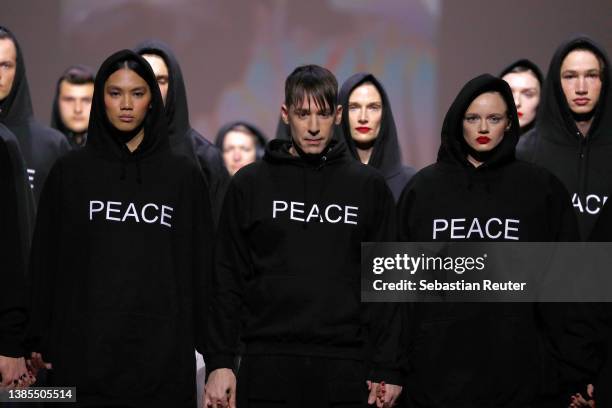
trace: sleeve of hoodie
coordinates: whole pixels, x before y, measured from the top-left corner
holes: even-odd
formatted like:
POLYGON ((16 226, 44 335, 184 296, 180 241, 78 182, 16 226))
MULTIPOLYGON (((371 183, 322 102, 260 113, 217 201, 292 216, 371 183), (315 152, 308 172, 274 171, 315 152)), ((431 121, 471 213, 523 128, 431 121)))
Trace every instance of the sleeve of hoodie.
MULTIPOLYGON (((402 316, 403 310, 401 303, 365 303, 365 313, 369 335, 369 341, 372 347, 370 380, 377 382, 384 381, 390 384, 402 384, 400 371, 402 330, 403 320, 402 316)), ((373 207, 370 215, 367 242, 394 242, 396 238, 396 227, 394 199, 383 178, 377 175, 370 180, 371 185, 368 191, 368 196, 372 198, 373 207)))
POLYGON ((51 307, 54 293, 53 289, 58 271, 59 259, 58 238, 61 222, 61 206, 62 160, 58 160, 52 168, 47 178, 42 191, 37 212, 36 224, 31 248, 30 265, 30 277, 32 282, 31 295, 31 317, 27 333, 28 351, 35 351, 46 355, 46 335, 48 335, 52 320, 51 307))
POLYGON ((25 268, 21 251, 21 233, 18 220, 18 202, 14 175, 8 150, 5 144, 0 140, 0 257, 2 264, 0 271, 1 290, 0 297, 0 355, 11 357, 20 357, 24 355, 24 341, 25 327, 27 320, 27 302, 25 278, 25 268))
POLYGON ((209 313, 206 352, 204 356, 208 372, 221 368, 234 368, 234 361, 239 351, 239 343, 241 327, 241 312, 246 278, 251 271, 251 265, 249 251, 242 227, 244 218, 247 213, 245 203, 247 199, 246 195, 239 187, 235 177, 230 183, 224 202, 215 247, 215 262, 210 279, 209 313))

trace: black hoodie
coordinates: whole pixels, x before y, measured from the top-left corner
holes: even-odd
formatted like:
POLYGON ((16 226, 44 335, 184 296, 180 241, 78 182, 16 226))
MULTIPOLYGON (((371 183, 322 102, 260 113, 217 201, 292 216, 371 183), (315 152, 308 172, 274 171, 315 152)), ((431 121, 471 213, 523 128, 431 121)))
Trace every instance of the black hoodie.
POLYGON ((165 104, 165 111, 167 116, 170 146, 173 151, 196 161, 201 169, 209 189, 209 195, 212 201, 213 219, 218 220, 223 200, 223 195, 229 181, 229 176, 224 166, 220 151, 214 147, 211 143, 190 126, 186 90, 181 69, 178 61, 168 46, 161 41, 149 40, 140 44, 135 48, 135 52, 141 55, 146 54, 154 54, 162 58, 168 67, 169 77, 169 84, 165 104))
POLYGON ((290 141, 274 140, 268 144, 263 160, 243 167, 232 179, 226 195, 216 247, 212 294, 208 353, 204 355, 208 371, 223 367, 231 368, 239 349, 239 339, 245 343, 247 355, 297 355, 360 360, 364 358, 365 339, 371 334, 374 338, 374 352, 371 356, 372 379, 398 384, 397 354, 401 322, 396 305, 362 304, 360 300, 360 242, 394 240, 393 198, 380 173, 347 157, 344 143, 332 140, 319 159, 309 160, 289 154, 290 141))
MULTIPOLYGON (((519 131, 517 116, 510 88, 506 82, 490 75, 481 75, 468 82, 459 93, 446 115, 442 130, 442 141, 436 163, 425 168, 416 174, 403 192, 398 205, 399 235, 401 241, 423 242, 436 241, 571 241, 577 237, 577 226, 567 193, 560 182, 546 170, 514 159, 514 151, 519 131), (511 126, 489 158, 477 168, 467 161, 462 126, 465 112, 470 104, 478 95, 492 91, 499 92, 507 105, 511 126), (452 236, 448 230, 436 233, 433 228, 435 219, 443 219, 463 231, 462 237, 452 236), (483 232, 468 233, 474 220, 478 220, 483 232), (488 231, 484 227, 491 219, 499 228, 488 231)), ((409 313, 410 332, 407 342, 407 396, 416 407, 502 407, 529 406, 546 385, 542 382, 541 371, 552 367, 547 343, 538 324, 538 312, 533 304, 417 303, 409 313)), ((545 376, 547 382, 553 379, 552 374, 545 376)))
POLYGON ((586 240, 590 234, 601 208, 612 192, 612 111, 610 85, 610 63, 604 49, 587 37, 577 37, 560 46, 552 58, 543 90, 538 112, 538 122, 533 130, 521 138, 517 148, 517 158, 540 165, 549 170, 562 181, 570 194, 579 224, 581 239, 586 240), (584 138, 577 128, 561 87, 560 71, 562 63, 568 53, 577 48, 585 48, 592 51, 604 61, 600 99, 588 134, 584 138))
MULTIPOLYGON (((542 72, 538 66, 533 62, 527 59, 519 59, 511 64, 504 68, 499 75, 500 78, 510 73, 514 69, 518 67, 526 68, 532 71, 536 77, 538 81, 540 86, 540 90, 542 90, 544 82, 544 78, 542 72)), ((537 114, 532 122, 525 126, 521 127, 520 132, 521 136, 531 130, 535 125, 537 118, 537 114)))
POLYGON ((26 170, 18 143, 14 136, 7 128, 0 124, 0 257, 2 264, 0 271, 0 280, 2 284, 2 296, 0 296, 0 356, 20 357, 25 355, 24 344, 25 327, 27 319, 28 298, 26 288, 26 274, 32 228, 34 216, 34 206, 32 192, 28 182, 26 170))
POLYGON ((31 269, 34 282, 30 341, 32 350, 42 352, 45 359, 53 364, 54 385, 77 386, 80 404, 139 407, 150 406, 195 407, 195 368, 194 349, 202 350, 204 319, 204 277, 211 261, 213 228, 207 187, 196 165, 170 151, 162 98, 152 70, 143 58, 128 49, 112 55, 103 63, 96 78, 87 145, 64 156, 52 168, 41 197, 32 248, 31 269), (133 61, 140 66, 152 95, 151 106, 144 123, 144 139, 132 154, 118 139, 117 132, 106 116, 104 101, 104 84, 113 71, 113 66, 124 60, 133 61))
POLYGON ((53 164, 58 158, 70 150, 70 146, 63 135, 58 131, 42 125, 34 120, 31 100, 23 54, 15 37, 7 28, 0 26, 0 28, 8 32, 15 46, 17 54, 16 71, 12 87, 8 96, 0 102, 0 122, 10 129, 19 142, 26 166, 30 182, 33 189, 36 201, 38 201, 42 187, 53 164))
POLYGON ((265 148, 267 143, 267 140, 263 133, 255 126, 247 122, 243 121, 235 121, 226 124, 219 129, 216 136, 215 141, 215 145, 219 150, 219 151, 223 152, 223 145, 225 138, 226 134, 233 128, 238 126, 242 126, 246 128, 255 136, 256 140, 256 160, 262 159, 265 152, 265 148))
POLYGON ((343 106, 341 131, 351 154, 354 159, 360 160, 355 143, 352 138, 348 115, 349 114, 348 103, 351 94, 354 89, 366 82, 372 83, 377 89, 381 96, 383 109, 380 130, 377 138, 374 143, 373 149, 368 164, 382 173, 396 201, 411 177, 416 173, 412 167, 402 165, 401 154, 397 132, 389 99, 382 84, 371 73, 357 73, 348 78, 342 86, 339 95, 339 104, 343 106))
MULTIPOLYGON (((51 127, 63 133, 72 148, 79 148, 85 146, 87 139, 87 131, 80 133, 76 133, 66 127, 61 117, 59 105, 60 86, 64 79, 60 77, 56 84, 55 95, 53 101, 51 120, 51 127), (76 142, 79 137, 80 141, 76 142)), ((78 64, 76 67, 82 67, 83 70, 90 71, 90 68, 78 64)))

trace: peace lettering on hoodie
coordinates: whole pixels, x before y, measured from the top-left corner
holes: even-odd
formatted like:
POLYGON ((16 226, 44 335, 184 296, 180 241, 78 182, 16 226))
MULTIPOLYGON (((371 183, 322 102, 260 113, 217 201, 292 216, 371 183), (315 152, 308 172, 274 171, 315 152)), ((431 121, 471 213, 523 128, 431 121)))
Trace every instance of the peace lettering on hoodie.
POLYGON ((171 222, 172 218, 173 208, 169 206, 152 203, 148 203, 141 206, 131 203, 124 203, 117 201, 109 201, 89 200, 89 220, 100 219, 113 222, 127 222, 153 224, 159 224, 170 228, 172 226, 171 222))
POLYGON ((272 218, 287 218, 292 221, 301 222, 324 222, 333 224, 338 223, 357 225, 359 208, 357 206, 353 206, 334 204, 323 205, 313 204, 309 207, 303 202, 275 200, 272 203, 272 218))

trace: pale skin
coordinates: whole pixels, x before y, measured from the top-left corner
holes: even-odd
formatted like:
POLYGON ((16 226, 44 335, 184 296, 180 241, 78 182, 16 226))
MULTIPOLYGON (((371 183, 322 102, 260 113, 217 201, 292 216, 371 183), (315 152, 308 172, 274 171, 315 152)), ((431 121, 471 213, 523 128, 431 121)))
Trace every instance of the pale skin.
POLYGON ((4 39, 0 39, 0 101, 4 100, 10 93, 16 72, 16 60, 17 54, 15 46, 11 39, 6 38, 4 39))
POLYGON ((230 175, 233 176, 238 170, 246 165, 256 161, 256 144, 254 136, 238 130, 231 130, 225 134, 223 141, 223 149, 222 153, 225 165, 230 175))
POLYGON ((63 124, 71 131, 75 133, 82 133, 86 131, 88 126, 94 88, 93 83, 83 84, 73 84, 64 80, 60 83, 58 99, 58 104, 60 116, 63 124))
MULTIPOLYGON (((510 129, 510 122, 507 116, 507 107, 501 95, 497 92, 486 92, 475 98, 468 107, 464 115, 463 124, 463 137, 470 147, 479 152, 486 152, 492 150, 501 143, 505 132, 510 129)), ((483 163, 468 154, 467 159, 474 167, 479 167, 483 163)))
POLYGON ((360 161, 364 164, 368 164, 373 150, 374 143, 379 134, 382 120, 382 99, 380 94, 376 87, 370 82, 366 82, 355 88, 350 94, 348 102, 348 118, 351 136, 355 144, 360 161))
POLYGON ((167 65, 162 57, 155 54, 143 54, 142 57, 148 62, 152 69, 155 75, 164 103, 165 104, 169 86, 169 71, 167 65))
MULTIPOLYGON (((598 59, 593 52, 585 50, 574 50, 565 57, 561 66, 561 86, 570 110, 577 114, 582 114, 589 113, 597 106, 601 92, 602 81, 601 80, 601 72, 602 68, 598 59)), ((582 136, 586 137, 590 129, 593 118, 583 121, 577 121, 576 125, 582 136)))
MULTIPOLYGON (((333 126, 340 124, 343 106, 337 105, 335 112, 330 112, 329 107, 319 107, 312 98, 305 98, 300 107, 281 105, 281 118, 290 128, 294 143, 307 154, 320 154, 327 147, 333 136, 333 126)), ((220 368, 211 372, 205 385, 204 400, 204 407, 236 408, 236 378, 232 370, 227 368, 220 368)), ((369 392, 368 401, 370 405, 376 404, 377 408, 390 408, 395 404, 402 390, 401 386, 390 384, 381 387, 379 383, 368 381, 364 385, 368 387, 369 392)), ((292 147, 289 152, 294 156, 299 156, 298 152, 292 147)))
POLYGON ((506 81, 511 88, 518 115, 519 125, 522 128, 532 123, 535 119, 537 108, 539 104, 541 91, 539 82, 533 71, 526 71, 522 72, 514 72, 506 74, 502 79, 506 81))

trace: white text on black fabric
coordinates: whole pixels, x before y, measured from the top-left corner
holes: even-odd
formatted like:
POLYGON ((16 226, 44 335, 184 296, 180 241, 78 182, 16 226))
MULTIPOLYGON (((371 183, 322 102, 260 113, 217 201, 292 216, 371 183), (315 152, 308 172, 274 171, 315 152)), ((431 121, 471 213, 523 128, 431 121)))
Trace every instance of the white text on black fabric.
POLYGON ((128 222, 152 224, 158 223, 167 227, 171 227, 173 208, 169 206, 152 203, 148 203, 141 206, 131 203, 124 203, 116 201, 103 201, 91 200, 89 203, 89 220, 100 219, 116 222, 128 222))
POLYGON ((598 214, 601 209, 606 202, 609 196, 599 196, 595 194, 590 194, 586 196, 581 200, 581 197, 576 193, 574 193, 572 199, 572 203, 575 208, 581 213, 585 212, 592 215, 598 214))
POLYGON ((351 206, 335 204, 323 205, 313 204, 307 207, 304 202, 274 200, 272 204, 272 219, 285 217, 292 221, 303 222, 338 223, 357 225, 359 208, 355 206, 351 206))
POLYGON ((433 219, 432 231, 433 239, 492 239, 519 240, 519 232, 520 220, 516 219, 512 219, 490 218, 485 220, 460 218, 444 219, 433 219))

